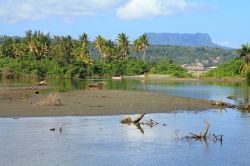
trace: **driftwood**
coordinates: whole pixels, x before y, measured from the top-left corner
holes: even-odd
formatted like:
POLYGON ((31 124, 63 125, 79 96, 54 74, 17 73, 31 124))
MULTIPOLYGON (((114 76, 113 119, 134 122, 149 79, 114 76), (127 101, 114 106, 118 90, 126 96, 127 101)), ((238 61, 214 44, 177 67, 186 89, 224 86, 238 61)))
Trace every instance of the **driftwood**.
POLYGON ((140 122, 141 120, 145 115, 146 114, 142 114, 140 115, 134 120, 131 119, 131 117, 128 117, 120 121, 122 124, 132 124, 132 123, 136 124, 140 122))
POLYGON ((225 109, 226 108, 230 108, 234 109, 238 107, 237 106, 232 104, 221 101, 210 101, 210 104, 219 108, 225 109))
POLYGON ((226 98, 231 99, 235 99, 235 96, 229 96, 226 98))
POLYGON ((134 123, 139 123, 141 120, 145 115, 146 114, 142 114, 136 118, 133 122, 134 123))
POLYGON ((89 84, 88 87, 91 88, 102 88, 103 86, 103 82, 99 82, 94 84, 89 84))
POLYGON ((224 109, 228 108, 237 109, 243 111, 250 111, 250 105, 248 104, 236 105, 228 103, 221 101, 211 101, 210 104, 219 108, 224 109))
MULTIPOLYGON (((205 126, 204 127, 203 131, 199 134, 195 134, 191 133, 190 134, 189 136, 184 136, 186 137, 181 138, 182 140, 195 141, 199 140, 201 141, 205 141, 206 144, 208 139, 209 139, 213 141, 214 142, 220 141, 222 144, 223 139, 223 135, 208 134, 209 129, 210 127, 210 123, 208 121, 204 121, 205 126)), ((177 140, 179 139, 177 135, 177 140)))
POLYGON ((208 131, 210 127, 210 125, 208 121, 204 121, 205 127, 203 131, 199 134, 197 135, 198 134, 189 133, 191 134, 191 138, 196 139, 206 139, 208 131))
POLYGON ((47 85, 47 84, 46 80, 45 80, 38 82, 37 85, 41 86, 46 85, 47 85))
POLYGON ((242 105, 236 106, 237 109, 243 111, 250 111, 250 105, 246 104, 242 105))
MULTIPOLYGON (((142 125, 146 125, 152 128, 153 127, 154 127, 159 124, 159 123, 151 119, 149 120, 145 123, 141 123, 142 125)), ((163 126, 165 126, 167 125, 163 123, 163 126)))

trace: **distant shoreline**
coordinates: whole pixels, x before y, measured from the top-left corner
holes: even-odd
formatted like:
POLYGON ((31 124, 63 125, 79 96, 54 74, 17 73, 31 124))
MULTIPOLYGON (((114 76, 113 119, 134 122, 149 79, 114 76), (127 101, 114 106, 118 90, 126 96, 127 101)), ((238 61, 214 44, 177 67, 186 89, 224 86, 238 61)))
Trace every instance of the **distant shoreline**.
POLYGON ((122 78, 126 79, 143 80, 141 79, 151 80, 168 81, 175 81, 180 82, 178 81, 191 82, 203 81, 214 82, 241 82, 246 81, 246 78, 240 77, 225 77, 221 78, 211 77, 199 77, 201 78, 195 77, 185 77, 183 78, 173 77, 166 75, 150 74, 146 77, 144 77, 144 75, 129 76, 125 76, 122 78))

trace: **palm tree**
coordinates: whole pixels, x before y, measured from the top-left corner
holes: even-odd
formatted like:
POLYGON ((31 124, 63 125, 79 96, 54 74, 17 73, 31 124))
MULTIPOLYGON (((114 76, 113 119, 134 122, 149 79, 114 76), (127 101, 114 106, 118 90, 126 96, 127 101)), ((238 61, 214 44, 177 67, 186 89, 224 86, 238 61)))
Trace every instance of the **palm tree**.
POLYGON ((148 38, 146 34, 144 34, 141 36, 133 42, 133 44, 135 51, 139 52, 143 52, 143 57, 145 63, 146 61, 146 50, 149 46, 149 42, 148 38))
POLYGON ((140 39, 136 39, 133 43, 134 50, 137 52, 141 52, 142 50, 142 46, 141 48, 142 45, 140 39))
POLYGON ((125 33, 122 33, 118 35, 117 42, 119 48, 119 52, 121 56, 122 60, 126 60, 125 59, 129 53, 129 43, 128 38, 125 33))
POLYGON ((108 60, 113 60, 113 59, 117 58, 118 51, 117 50, 116 44, 111 40, 107 40, 104 47, 104 52, 102 53, 106 56, 104 57, 110 59, 108 60))
POLYGON ((247 42, 247 44, 243 44, 241 48, 241 49, 237 50, 237 51, 240 55, 240 57, 244 57, 245 61, 245 65, 244 63, 240 68, 241 73, 242 72, 246 72, 247 71, 247 67, 250 62, 250 46, 247 42))
POLYGON ((85 33, 83 34, 79 37, 80 45, 78 49, 78 55, 80 59, 86 63, 89 63, 90 62, 89 55, 89 39, 87 34, 85 33))
POLYGON ((87 34, 85 33, 84 33, 79 37, 79 41, 80 41, 83 48, 88 48, 89 44, 89 39, 87 34))
POLYGON ((97 36, 94 43, 95 43, 95 48, 98 49, 99 53, 101 57, 101 61, 103 61, 103 60, 106 56, 104 52, 106 43, 105 37, 104 39, 103 37, 99 35, 100 36, 97 36))
POLYGON ((73 56, 73 41, 71 36, 65 36, 67 37, 61 36, 63 37, 58 36, 54 36, 53 44, 53 48, 52 50, 53 56, 55 56, 58 63, 62 65, 66 65, 72 62, 73 56))
POLYGON ((146 49, 149 48, 149 40, 147 35, 145 34, 143 34, 143 35, 139 37, 140 42, 141 44, 141 48, 143 52, 144 62, 146 62, 146 49))
POLYGON ((35 31, 34 33, 30 30, 25 32, 25 36, 26 48, 27 48, 29 53, 34 56, 40 59, 41 58, 45 57, 46 58, 48 57, 50 50, 51 43, 50 36, 51 35, 47 34, 46 35, 42 32, 38 31, 35 31))

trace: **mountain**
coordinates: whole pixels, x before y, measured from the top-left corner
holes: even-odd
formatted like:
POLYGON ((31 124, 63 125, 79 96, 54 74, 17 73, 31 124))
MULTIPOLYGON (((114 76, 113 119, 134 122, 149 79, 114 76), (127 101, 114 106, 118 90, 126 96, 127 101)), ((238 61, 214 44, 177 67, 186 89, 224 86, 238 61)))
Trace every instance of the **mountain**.
POLYGON ((225 48, 222 46, 220 46, 214 43, 213 42, 209 35, 205 33, 188 34, 170 33, 147 33, 147 35, 149 38, 150 44, 153 45, 165 45, 184 46, 195 46, 193 47, 200 46, 214 47, 225 48))

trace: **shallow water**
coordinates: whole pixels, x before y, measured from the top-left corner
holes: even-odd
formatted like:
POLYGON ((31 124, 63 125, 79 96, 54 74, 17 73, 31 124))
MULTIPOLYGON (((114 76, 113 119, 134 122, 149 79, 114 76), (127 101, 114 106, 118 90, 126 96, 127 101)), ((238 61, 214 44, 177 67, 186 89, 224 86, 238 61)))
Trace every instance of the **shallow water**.
MULTIPOLYGON (((82 117, 58 117, 36 118, 21 118, 17 119, 7 118, 0 118, 0 165, 7 166, 16 166, 23 165, 27 166, 40 165, 52 166, 57 165, 63 166, 70 165, 125 165, 142 165, 146 166, 157 165, 171 165, 175 166, 184 165, 249 165, 250 161, 249 155, 250 151, 250 114, 234 110, 228 109, 227 111, 215 110, 210 110, 203 112, 188 112, 184 110, 177 113, 151 114, 146 115, 143 121, 153 119, 161 123, 153 128, 143 125, 141 130, 134 125, 129 126, 118 123, 125 116, 82 117), (187 136, 190 132, 199 133, 203 128, 203 120, 208 120, 211 124, 210 133, 214 133, 218 135, 224 135, 222 143, 209 140, 207 142, 201 141, 191 142, 175 139, 187 136), (50 128, 56 128, 55 132, 49 131, 50 128), (58 131, 62 125, 62 132, 58 131), (163 122, 168 126, 162 126, 163 122)), ((233 103, 249 103, 249 86, 245 83, 221 83, 199 82, 175 82, 127 80, 123 81, 102 80, 105 84, 105 89, 115 89, 149 91, 160 93, 195 98, 221 100, 233 103), (234 95, 236 100, 230 100, 225 97, 234 95)), ((48 91, 59 91, 82 90, 86 89, 88 84, 99 80, 48 80, 49 84, 53 87, 48 91)), ((11 88, 17 88, 29 85, 34 85, 36 81, 30 80, 17 81, 15 80, 0 80, 0 89, 11 88)))
MULTIPOLYGON (((74 90, 83 90, 87 89, 89 84, 102 81, 105 89, 116 90, 128 90, 147 91, 177 96, 195 98, 201 99, 216 100, 220 100, 234 104, 250 103, 249 95, 250 93, 250 87, 248 83, 244 82, 238 82, 234 83, 226 82, 184 82, 162 81, 155 81, 133 80, 121 80, 123 81, 107 79, 94 80, 79 80, 58 79, 54 80, 47 80, 48 84, 52 88, 48 90, 47 89, 42 91, 42 92, 46 93, 50 91, 54 91, 63 92, 74 90), (234 96, 237 97, 233 100, 228 99, 227 96, 234 96)), ((6 88, 19 88, 25 86, 35 85, 37 81, 35 80, 0 80, 0 90, 6 88)))
POLYGON ((193 112, 186 112, 146 115, 143 120, 153 119, 161 123, 153 128, 143 125, 144 134, 134 125, 129 126, 118 123, 125 116, 92 117, 69 117, 27 118, 14 119, 6 118, 0 119, 0 131, 1 135, 0 142, 0 155, 1 165, 7 166, 26 165, 24 166, 43 165, 49 166, 54 165, 108 165, 143 165, 147 166, 156 165, 171 165, 175 166, 184 165, 249 165, 250 161, 249 155, 250 149, 250 114, 240 112, 232 110, 225 112, 221 112, 213 110, 197 113, 193 112), (203 129, 203 119, 207 119, 212 124, 210 131, 212 133, 225 135, 222 144, 219 142, 208 141, 207 143, 198 141, 196 142, 190 142, 182 140, 176 141, 176 132, 179 138, 189 134, 191 132, 198 133, 203 129), (55 132, 49 131, 50 128, 56 128, 55 132), (60 126, 63 126, 61 134, 59 131, 60 126), (164 127, 162 123, 168 124, 164 127))

